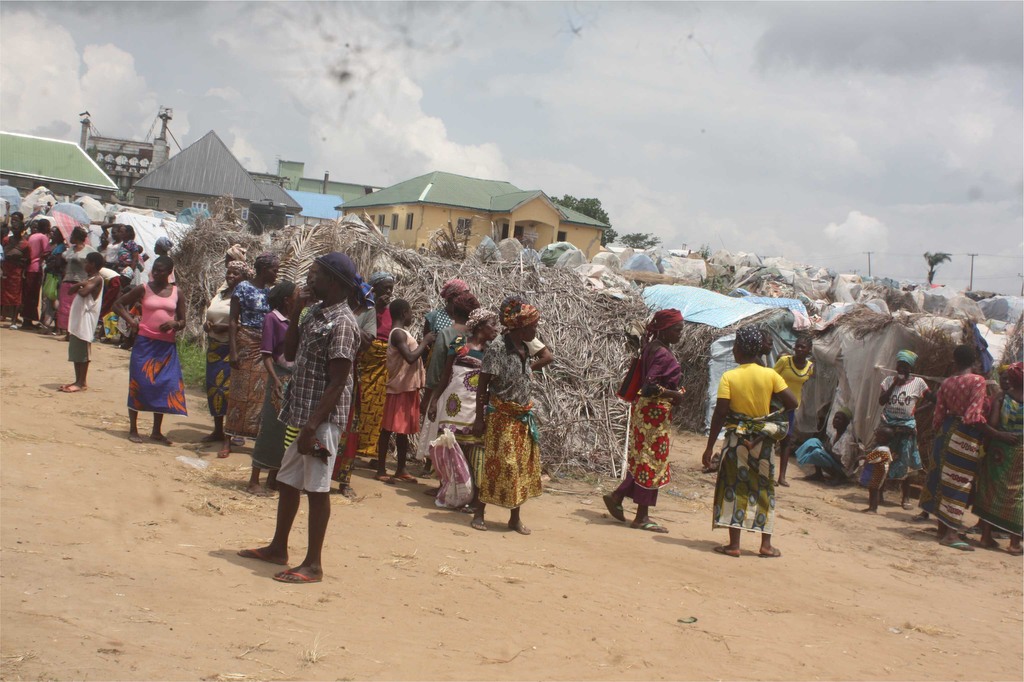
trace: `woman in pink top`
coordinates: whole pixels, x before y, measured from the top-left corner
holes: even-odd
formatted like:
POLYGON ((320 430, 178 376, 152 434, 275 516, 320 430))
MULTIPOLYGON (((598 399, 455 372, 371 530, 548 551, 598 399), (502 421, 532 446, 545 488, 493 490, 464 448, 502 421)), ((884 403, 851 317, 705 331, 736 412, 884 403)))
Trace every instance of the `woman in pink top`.
POLYGON ((425 384, 425 369, 421 360, 435 338, 430 332, 420 345, 407 330, 413 320, 410 303, 400 298, 390 302, 389 311, 394 327, 390 330, 386 359, 386 368, 389 379, 386 384, 386 396, 378 446, 378 463, 377 480, 388 483, 394 483, 398 480, 416 483, 416 479, 405 471, 408 448, 408 436, 419 431, 420 394, 425 384), (392 477, 387 475, 386 459, 392 433, 396 434, 397 458, 396 474, 392 477))
POLYGON ((38 218, 34 223, 32 235, 28 239, 29 255, 23 290, 22 308, 23 328, 28 329, 33 329, 37 327, 35 323, 39 322, 39 311, 40 295, 43 273, 42 264, 45 255, 49 248, 50 236, 50 222, 44 218, 38 218))
POLYGON ((133 288, 114 303, 114 311, 139 335, 132 349, 129 372, 129 390, 128 403, 130 422, 129 441, 142 443, 137 427, 138 411, 154 412, 154 424, 150 439, 168 445, 172 444, 161 432, 163 414, 187 415, 182 374, 175 343, 176 332, 184 328, 186 316, 185 301, 169 278, 173 271, 173 262, 167 255, 155 259, 150 283, 133 288), (129 311, 136 303, 141 305, 141 317, 134 316, 129 311))

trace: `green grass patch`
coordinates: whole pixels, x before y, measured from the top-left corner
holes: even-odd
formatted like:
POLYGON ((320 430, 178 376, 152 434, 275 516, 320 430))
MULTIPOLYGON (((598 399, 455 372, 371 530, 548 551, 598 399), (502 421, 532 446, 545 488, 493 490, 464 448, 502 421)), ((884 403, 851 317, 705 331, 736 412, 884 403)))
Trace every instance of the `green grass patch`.
POLYGON ((195 341, 179 338, 176 344, 184 381, 187 387, 205 389, 206 355, 205 349, 201 340, 195 341))

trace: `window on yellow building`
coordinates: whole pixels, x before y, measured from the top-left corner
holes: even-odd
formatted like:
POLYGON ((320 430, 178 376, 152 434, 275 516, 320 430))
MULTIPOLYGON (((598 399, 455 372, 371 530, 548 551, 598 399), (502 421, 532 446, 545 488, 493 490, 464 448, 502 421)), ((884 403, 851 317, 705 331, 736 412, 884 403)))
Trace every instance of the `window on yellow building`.
POLYGON ((398 230, 399 217, 397 213, 393 213, 391 217, 391 230, 398 230))
POLYGON ((564 231, 558 231, 557 234, 557 240, 555 240, 559 242, 563 242, 567 241, 567 233, 564 231))
POLYGON ((409 212, 406 216, 406 221, 405 230, 412 230, 414 221, 414 214, 409 212))
POLYGON ((145 203, 146 207, 155 208, 159 208, 159 197, 155 196, 146 196, 145 203))
POLYGON ((470 234, 472 229, 472 218, 459 218, 457 222, 457 233, 463 235, 470 234))
POLYGON ((385 214, 380 214, 378 215, 377 216, 377 223, 380 227, 384 227, 385 225, 385 218, 386 218, 385 214))

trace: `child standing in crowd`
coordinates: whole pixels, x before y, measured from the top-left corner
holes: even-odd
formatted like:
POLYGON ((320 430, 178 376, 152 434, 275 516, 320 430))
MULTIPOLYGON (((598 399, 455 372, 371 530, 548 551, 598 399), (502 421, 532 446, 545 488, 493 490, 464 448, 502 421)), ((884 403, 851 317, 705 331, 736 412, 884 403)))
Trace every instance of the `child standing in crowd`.
POLYGON ((882 489, 887 478, 890 464, 893 460, 892 452, 888 446, 892 436, 892 429, 881 425, 875 432, 874 445, 870 452, 863 456, 864 468, 861 475, 860 484, 869 488, 869 507, 861 511, 868 513, 877 513, 878 507, 882 497, 882 489))
POLYGON ((377 480, 388 483, 394 483, 398 481, 416 482, 416 478, 405 471, 409 444, 408 436, 419 431, 420 393, 425 384, 425 369, 421 360, 434 340, 434 333, 428 333, 421 344, 407 331, 413 321, 411 306, 406 300, 396 299, 390 303, 389 309, 393 327, 389 335, 386 362, 387 373, 386 396, 380 436, 378 442, 378 461, 377 480), (397 458, 396 474, 392 477, 387 475, 386 459, 392 433, 396 434, 397 458))
POLYGON ((65 393, 77 393, 87 389, 87 375, 90 359, 90 352, 99 319, 100 310, 102 301, 103 279, 99 272, 104 266, 103 256, 94 251, 86 255, 84 268, 86 279, 72 286, 71 291, 76 295, 70 309, 68 330, 70 335, 68 350, 69 361, 74 364, 75 382, 62 386, 59 390, 65 393))

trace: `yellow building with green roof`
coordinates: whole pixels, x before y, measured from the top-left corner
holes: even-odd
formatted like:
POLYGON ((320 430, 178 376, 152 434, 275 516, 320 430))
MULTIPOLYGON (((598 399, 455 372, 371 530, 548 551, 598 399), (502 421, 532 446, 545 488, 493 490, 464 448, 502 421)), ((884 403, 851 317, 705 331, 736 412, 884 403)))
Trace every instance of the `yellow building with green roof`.
POLYGON ((475 247, 487 235, 497 240, 512 237, 537 250, 557 241, 570 242, 585 253, 589 259, 601 249, 601 236, 608 225, 556 203, 541 190, 523 190, 507 182, 481 179, 435 171, 348 201, 339 207, 344 213, 368 214, 386 234, 390 242, 414 249, 427 245, 433 233, 450 225, 461 234, 469 234, 469 247, 475 247))

